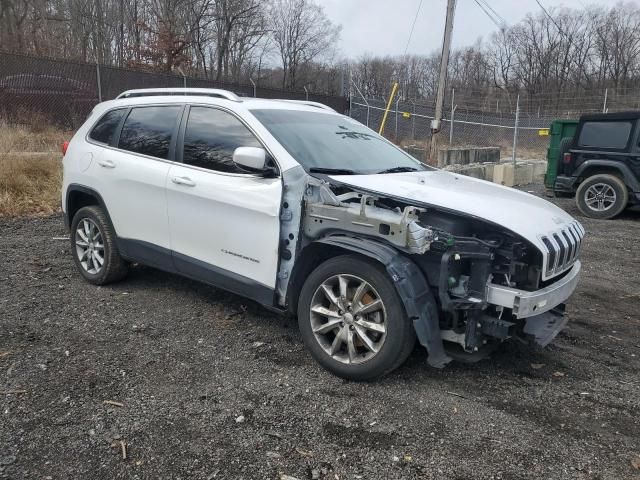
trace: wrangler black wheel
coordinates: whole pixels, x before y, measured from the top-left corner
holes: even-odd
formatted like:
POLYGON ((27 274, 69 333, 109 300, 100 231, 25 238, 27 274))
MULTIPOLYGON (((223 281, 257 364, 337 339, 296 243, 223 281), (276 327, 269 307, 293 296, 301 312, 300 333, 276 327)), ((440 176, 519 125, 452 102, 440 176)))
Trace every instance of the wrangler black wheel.
POLYGON ((626 208, 628 200, 628 191, 626 186, 620 178, 614 175, 608 174, 598 174, 584 180, 579 186, 576 193, 576 201, 578 209, 586 216, 598 219, 609 219, 618 215, 626 208))

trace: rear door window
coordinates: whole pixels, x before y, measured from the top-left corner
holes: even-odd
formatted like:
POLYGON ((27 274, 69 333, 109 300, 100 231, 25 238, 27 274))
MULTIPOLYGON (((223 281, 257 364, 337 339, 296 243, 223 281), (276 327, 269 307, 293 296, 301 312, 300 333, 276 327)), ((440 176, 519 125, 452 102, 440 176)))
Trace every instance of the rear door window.
POLYGON ((625 149, 632 131, 633 123, 629 121, 604 121, 600 122, 585 122, 582 127, 578 143, 579 147, 610 149, 625 149))
POLYGON ((183 108, 181 105, 155 106, 133 108, 124 123, 117 147, 129 151, 163 159, 167 159, 172 138, 176 129, 178 117, 183 108))
POLYGON ((118 109, 116 110, 112 110, 106 113, 96 124, 90 133, 89 138, 97 142, 105 144, 110 144, 121 120, 127 109, 118 109))

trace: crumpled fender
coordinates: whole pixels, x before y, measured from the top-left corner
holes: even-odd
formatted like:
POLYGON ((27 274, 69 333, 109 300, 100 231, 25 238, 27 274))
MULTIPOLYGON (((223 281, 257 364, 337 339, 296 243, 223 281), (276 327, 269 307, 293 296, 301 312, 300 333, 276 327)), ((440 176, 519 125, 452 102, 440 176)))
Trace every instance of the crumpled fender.
POLYGON ((381 263, 386 269, 390 276, 403 303, 408 316, 412 321, 420 344, 427 349, 429 355, 427 361, 432 367, 442 368, 452 360, 445 352, 439 326, 438 309, 434 298, 424 276, 416 264, 397 250, 381 243, 367 238, 339 235, 331 235, 315 241, 338 247, 364 255, 381 263))

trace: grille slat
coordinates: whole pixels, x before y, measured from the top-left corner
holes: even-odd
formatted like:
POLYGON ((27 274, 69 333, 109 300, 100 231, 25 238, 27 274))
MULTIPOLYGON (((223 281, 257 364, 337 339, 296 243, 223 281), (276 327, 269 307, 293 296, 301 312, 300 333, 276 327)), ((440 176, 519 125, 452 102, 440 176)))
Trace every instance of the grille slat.
POLYGON ((546 280, 554 275, 562 273, 572 266, 578 258, 580 253, 582 241, 584 234, 584 229, 577 221, 562 229, 554 232, 540 238, 547 250, 546 263, 544 270, 546 280))
POLYGON ((571 239, 569 230, 562 231, 562 235, 568 247, 568 249, 566 257, 566 262, 564 263, 567 263, 573 260, 575 247, 574 245, 574 241, 571 239))

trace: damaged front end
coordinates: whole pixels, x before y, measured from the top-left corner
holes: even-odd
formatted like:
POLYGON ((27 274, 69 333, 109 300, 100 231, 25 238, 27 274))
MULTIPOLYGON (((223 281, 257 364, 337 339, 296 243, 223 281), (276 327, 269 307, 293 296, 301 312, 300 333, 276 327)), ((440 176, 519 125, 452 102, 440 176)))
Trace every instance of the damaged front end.
MULTIPOLYGON (((292 235, 293 225, 283 225, 284 240, 289 253, 284 255, 279 277, 281 298, 285 298, 292 262, 310 244, 319 243, 371 257, 383 264, 394 282, 420 342, 429 352, 429 364, 441 368, 453 358, 465 361, 479 360, 491 352, 500 342, 514 337, 544 345, 548 344, 566 324, 563 303, 576 287, 580 265, 575 251, 573 268, 550 280, 542 281, 542 253, 531 244, 505 228, 479 219, 401 199, 360 190, 335 182, 308 177, 301 194, 299 235, 292 235)), ((300 190, 299 184, 290 181, 293 190, 300 190)))

